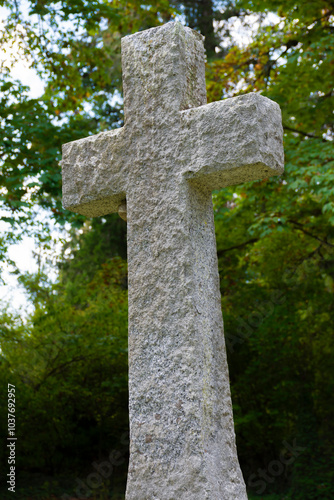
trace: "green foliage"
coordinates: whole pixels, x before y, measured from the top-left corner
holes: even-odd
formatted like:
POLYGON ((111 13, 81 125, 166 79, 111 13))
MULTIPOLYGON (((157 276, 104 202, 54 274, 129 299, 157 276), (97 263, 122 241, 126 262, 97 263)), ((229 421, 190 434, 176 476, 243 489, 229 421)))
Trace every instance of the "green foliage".
MULTIPOLYGON (((83 473, 90 462, 108 456, 112 449, 124 448, 120 437, 127 433, 128 425, 127 401, 127 311, 126 264, 122 259, 114 257, 106 261, 94 275, 93 279, 87 283, 83 279, 77 291, 80 297, 85 297, 84 303, 80 304, 76 296, 69 297, 63 285, 45 285, 46 278, 38 291, 38 279, 25 276, 25 284, 35 296, 35 312, 27 323, 23 324, 5 312, 1 316, 1 360, 0 375, 2 396, 7 393, 7 383, 15 384, 17 396, 16 418, 18 423, 17 432, 20 449, 17 459, 17 471, 43 470, 46 474, 71 473, 83 473), (82 460, 83 455, 88 457, 88 463, 82 460)), ((6 402, 3 403, 1 422, 5 423, 6 402)), ((3 440, 7 433, 3 428, 3 440)))
POLYGON ((63 246, 63 260, 59 263, 60 275, 60 279, 66 289, 66 293, 70 296, 73 296, 80 300, 80 295, 78 291, 82 285, 91 281, 104 263, 116 255, 126 260, 126 223, 115 214, 111 214, 102 218, 96 218, 86 222, 80 232, 73 230, 70 232, 69 237, 63 246))
MULTIPOLYGON (((282 177, 227 189, 215 195, 217 243, 222 282, 223 306, 239 453, 246 481, 253 476, 259 478, 259 470, 267 471, 269 464, 281 456, 284 441, 297 443, 306 449, 278 478, 271 476, 263 491, 281 494, 290 487, 290 494, 286 498, 315 499, 332 498, 334 430, 330 415, 334 412, 333 379, 334 348, 331 324, 333 313, 334 242, 333 195, 333 96, 331 83, 333 79, 333 57, 331 46, 333 19, 329 2, 319 2, 309 5, 291 2, 238 2, 245 16, 255 9, 266 12, 271 9, 281 17, 276 24, 260 27, 249 47, 232 47, 224 60, 211 62, 208 69, 208 88, 210 100, 256 90, 278 102, 282 108, 285 146, 285 172, 282 177)), ((252 485, 253 479, 248 486, 251 494, 257 491, 252 485)))

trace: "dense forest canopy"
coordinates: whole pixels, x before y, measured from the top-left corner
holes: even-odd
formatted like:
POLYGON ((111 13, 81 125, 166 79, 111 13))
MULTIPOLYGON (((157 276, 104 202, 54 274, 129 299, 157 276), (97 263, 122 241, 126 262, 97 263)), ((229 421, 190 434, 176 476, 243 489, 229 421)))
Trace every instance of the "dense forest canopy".
MULTIPOLYGON (((8 258, 7 247, 25 234, 34 235, 42 250, 50 245, 51 227, 70 224, 57 265, 58 279, 52 284, 46 269, 18 276, 35 310, 25 321, 4 307, 0 312, 1 437, 6 440, 6 383, 15 384, 20 395, 17 406, 20 482, 24 499, 29 488, 37 487, 32 498, 48 498, 48 493, 72 493, 77 486, 76 477, 85 478, 92 470, 92 462, 105 459, 112 449, 120 450, 124 460, 99 489, 102 498, 121 498, 126 475, 127 389, 127 312, 126 223, 114 215, 89 220, 64 210, 61 203, 61 144, 123 125, 120 37, 177 19, 206 35, 208 102, 257 91, 277 102, 281 107, 284 127, 285 175, 226 189, 213 194, 223 309, 239 457, 250 498, 333 499, 334 441, 334 342, 332 329, 334 282, 334 157, 333 153, 334 3, 330 0, 307 2, 299 0, 198 0, 172 1, 52 0, 0 1, 0 6, 6 8, 7 17, 0 25, 1 45, 7 52, 13 47, 12 64, 16 58, 25 58, 45 82, 43 96, 34 100, 20 81, 13 79, 10 64, 2 62, 0 78, 0 119, 1 215, 6 228, 0 238, 0 252, 4 263, 8 258), (278 475, 271 464, 277 461, 285 465, 278 475), (48 215, 42 223, 38 217, 41 210, 48 215), (240 36, 241 31, 249 35, 247 44, 240 36)), ((2 445, 0 459, 6 465, 6 447, 2 445)))

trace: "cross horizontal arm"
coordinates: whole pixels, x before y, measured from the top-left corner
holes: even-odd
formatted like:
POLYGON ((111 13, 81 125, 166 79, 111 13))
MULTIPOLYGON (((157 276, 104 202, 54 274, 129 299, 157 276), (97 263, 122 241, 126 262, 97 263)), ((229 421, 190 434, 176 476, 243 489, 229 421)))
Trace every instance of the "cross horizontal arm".
POLYGON ((181 112, 181 117, 183 132, 180 155, 183 166, 183 173, 187 179, 206 187, 211 191, 219 189, 229 185, 234 185, 282 174, 284 169, 283 132, 280 108, 276 103, 258 94, 249 94, 212 103, 196 108, 189 109, 181 112))
POLYGON ((120 204, 125 198, 127 175, 124 159, 124 154, 126 150, 124 128, 105 132, 72 142, 63 145, 62 173, 63 179, 63 206, 68 210, 91 217, 105 215, 117 211, 120 204))

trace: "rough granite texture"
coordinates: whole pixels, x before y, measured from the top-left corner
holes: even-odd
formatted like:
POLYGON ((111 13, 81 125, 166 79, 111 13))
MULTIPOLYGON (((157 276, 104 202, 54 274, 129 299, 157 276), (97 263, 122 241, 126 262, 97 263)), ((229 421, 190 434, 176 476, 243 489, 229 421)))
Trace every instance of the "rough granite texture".
POLYGON ((122 129, 101 134, 64 145, 63 153, 64 207, 92 217, 118 211, 124 215, 125 199, 127 207, 129 291, 129 358, 130 458, 126 496, 126 500, 246 500, 247 496, 237 457, 223 329, 211 191, 229 185, 281 174, 283 170, 282 128, 280 111, 277 104, 257 94, 251 94, 207 105, 204 70, 205 57, 202 36, 176 22, 122 38, 122 49, 125 125, 122 129))

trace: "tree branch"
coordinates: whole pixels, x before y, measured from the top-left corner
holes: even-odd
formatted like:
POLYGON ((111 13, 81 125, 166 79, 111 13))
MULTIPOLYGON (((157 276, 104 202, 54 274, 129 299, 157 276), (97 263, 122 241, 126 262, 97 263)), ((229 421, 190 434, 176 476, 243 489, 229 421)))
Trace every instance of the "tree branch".
POLYGON ((39 390, 42 384, 44 384, 47 379, 51 376, 58 372, 60 372, 69 365, 73 363, 74 363, 88 359, 88 357, 86 356, 77 356, 66 362, 60 365, 55 367, 47 373, 44 377, 34 388, 35 392, 39 390))
POLYGON ((290 127, 285 125, 283 125, 284 130, 287 130, 292 132, 297 133, 306 137, 314 138, 322 140, 324 142, 328 142, 327 140, 320 136, 319 136, 309 133, 296 129, 290 127))
POLYGON ((327 242, 328 241, 323 240, 317 236, 304 229, 303 228, 304 225, 298 222, 291 220, 287 220, 288 223, 291 223, 297 226, 296 229, 299 230, 305 234, 315 239, 323 244, 328 246, 334 248, 334 245, 327 242))
POLYGON ((235 245, 231 247, 217 251, 217 253, 218 257, 222 256, 225 253, 232 250, 242 248, 250 244, 257 242, 260 239, 258 238, 254 238, 238 245, 235 245))

